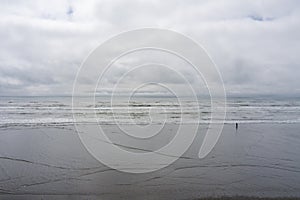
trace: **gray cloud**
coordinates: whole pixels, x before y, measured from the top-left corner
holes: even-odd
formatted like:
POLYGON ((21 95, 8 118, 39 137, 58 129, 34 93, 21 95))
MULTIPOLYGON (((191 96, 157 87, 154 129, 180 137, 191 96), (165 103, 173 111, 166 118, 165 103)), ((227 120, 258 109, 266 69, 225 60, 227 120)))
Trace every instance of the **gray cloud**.
MULTIPOLYGON (((251 94, 287 94, 300 95, 300 70, 299 66, 300 60, 299 54, 300 50, 300 1, 293 0, 240 1, 236 0, 222 1, 198 1, 194 0, 180 1, 167 0, 163 1, 156 0, 146 1, 137 0, 129 1, 118 0, 114 1, 105 0, 101 1, 59 1, 49 3, 45 1, 1 1, 0 13, 0 95, 29 95, 70 94, 75 76, 80 64, 92 50, 108 38, 120 32, 143 27, 154 27, 171 29, 188 35, 204 46, 219 68, 223 77, 227 93, 236 95, 251 94)), ((180 81, 170 75, 167 79, 164 71, 155 70, 152 74, 153 78, 149 73, 134 77, 130 80, 138 82, 147 79, 163 79, 170 83, 180 85, 180 81)), ((121 65, 108 79, 108 84, 116 80, 124 70, 121 65)), ((196 79, 187 70, 186 74, 189 80, 196 79)))

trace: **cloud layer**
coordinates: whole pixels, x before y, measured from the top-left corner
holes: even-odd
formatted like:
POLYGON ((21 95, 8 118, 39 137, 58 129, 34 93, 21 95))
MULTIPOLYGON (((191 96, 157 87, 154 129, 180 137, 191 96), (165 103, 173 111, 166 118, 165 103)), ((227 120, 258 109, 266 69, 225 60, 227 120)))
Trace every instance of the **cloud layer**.
MULTIPOLYGON (((166 28, 180 32, 194 39, 205 48, 220 69, 225 85, 228 94, 235 95, 259 94, 300 95, 300 56, 300 2, 296 0, 242 1, 237 0, 221 1, 198 1, 194 0, 180 1, 167 0, 163 1, 158 0, 144 1, 135 0, 131 1, 108 1, 68 1, 60 0, 48 2, 44 1, 8 1, 1 1, 0 16, 0 95, 42 95, 71 94, 73 81, 80 64, 93 49, 110 37, 123 31, 146 27, 166 28)), ((155 78, 160 77, 159 72, 155 71, 155 78)), ((118 77, 118 72, 113 73, 118 77)), ((137 81, 143 80, 133 79, 137 81)))

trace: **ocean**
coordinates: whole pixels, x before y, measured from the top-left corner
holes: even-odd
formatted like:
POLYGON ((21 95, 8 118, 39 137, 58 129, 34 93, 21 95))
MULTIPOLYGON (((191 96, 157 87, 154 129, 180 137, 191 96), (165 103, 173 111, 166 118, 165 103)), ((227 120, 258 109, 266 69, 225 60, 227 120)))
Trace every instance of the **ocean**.
MULTIPOLYGON (((158 124, 163 122, 168 123, 210 123, 211 117, 211 106, 209 98, 199 98, 198 103, 187 98, 179 102, 174 98, 163 97, 140 97, 128 100, 124 98, 120 98, 116 101, 111 102, 111 99, 107 97, 96 97, 92 104, 87 97, 76 97, 80 99, 80 106, 72 107, 72 97, 0 97, 0 128, 8 128, 13 126, 58 125, 62 125, 71 124, 75 122, 73 115, 75 113, 77 123, 92 123, 96 117, 100 124, 158 124)), ((234 123, 300 123, 300 98, 265 98, 245 97, 243 98, 228 98, 226 105, 226 117, 224 121, 222 119, 214 121, 217 123, 223 123, 227 124, 234 123)), ((218 108, 216 108, 215 112, 218 112, 218 108)))

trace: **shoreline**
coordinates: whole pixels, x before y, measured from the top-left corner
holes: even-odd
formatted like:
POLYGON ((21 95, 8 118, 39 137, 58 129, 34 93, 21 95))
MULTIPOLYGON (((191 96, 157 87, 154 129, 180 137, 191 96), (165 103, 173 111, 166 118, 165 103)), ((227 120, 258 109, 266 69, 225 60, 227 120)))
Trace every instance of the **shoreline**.
MULTIPOLYGON (((0 129, 0 150, 1 154, 0 161, 0 199, 39 199, 64 198, 79 199, 86 197, 90 199, 175 199, 296 199, 300 197, 300 149, 299 145, 300 139, 299 130, 300 124, 242 124, 236 132, 234 125, 225 124, 221 138, 211 153, 203 159, 198 159, 198 152, 207 126, 201 125, 195 141, 183 156, 169 166, 158 171, 144 174, 129 174, 110 169, 96 160, 86 150, 80 141, 73 125, 58 127, 53 126, 47 127, 35 127, 0 129)), ((117 126, 109 125, 104 126, 112 140, 121 142, 125 146, 143 147, 149 150, 159 148, 172 137, 171 133, 177 129, 174 124, 166 124, 165 131, 151 142, 145 141, 141 144, 136 144, 133 139, 122 137, 117 126)))

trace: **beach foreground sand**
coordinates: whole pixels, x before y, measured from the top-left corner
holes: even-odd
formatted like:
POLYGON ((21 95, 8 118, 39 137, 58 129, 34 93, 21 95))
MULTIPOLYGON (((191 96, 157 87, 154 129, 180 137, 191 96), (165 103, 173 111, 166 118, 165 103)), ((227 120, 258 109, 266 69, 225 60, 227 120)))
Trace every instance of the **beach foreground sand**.
MULTIPOLYGON (((219 141, 211 153, 205 158, 200 160, 197 156, 207 125, 201 125, 194 143, 184 155, 173 164, 159 171, 143 174, 130 174, 117 171, 107 167, 96 160, 86 151, 72 125, 65 126, 9 127, 0 129, 0 199, 135 199, 187 199, 216 198, 227 199, 231 197, 235 199, 273 198, 288 197, 300 198, 300 137, 299 132, 300 124, 241 124, 236 132, 234 124, 226 124, 219 141)), ((120 130, 115 125, 107 125, 103 126, 112 139, 127 146, 132 146, 136 147, 135 151, 151 150, 161 147, 165 142, 170 140, 177 125, 167 124, 159 139, 153 138, 153 142, 145 142, 137 145, 134 141, 120 135, 120 130)))

